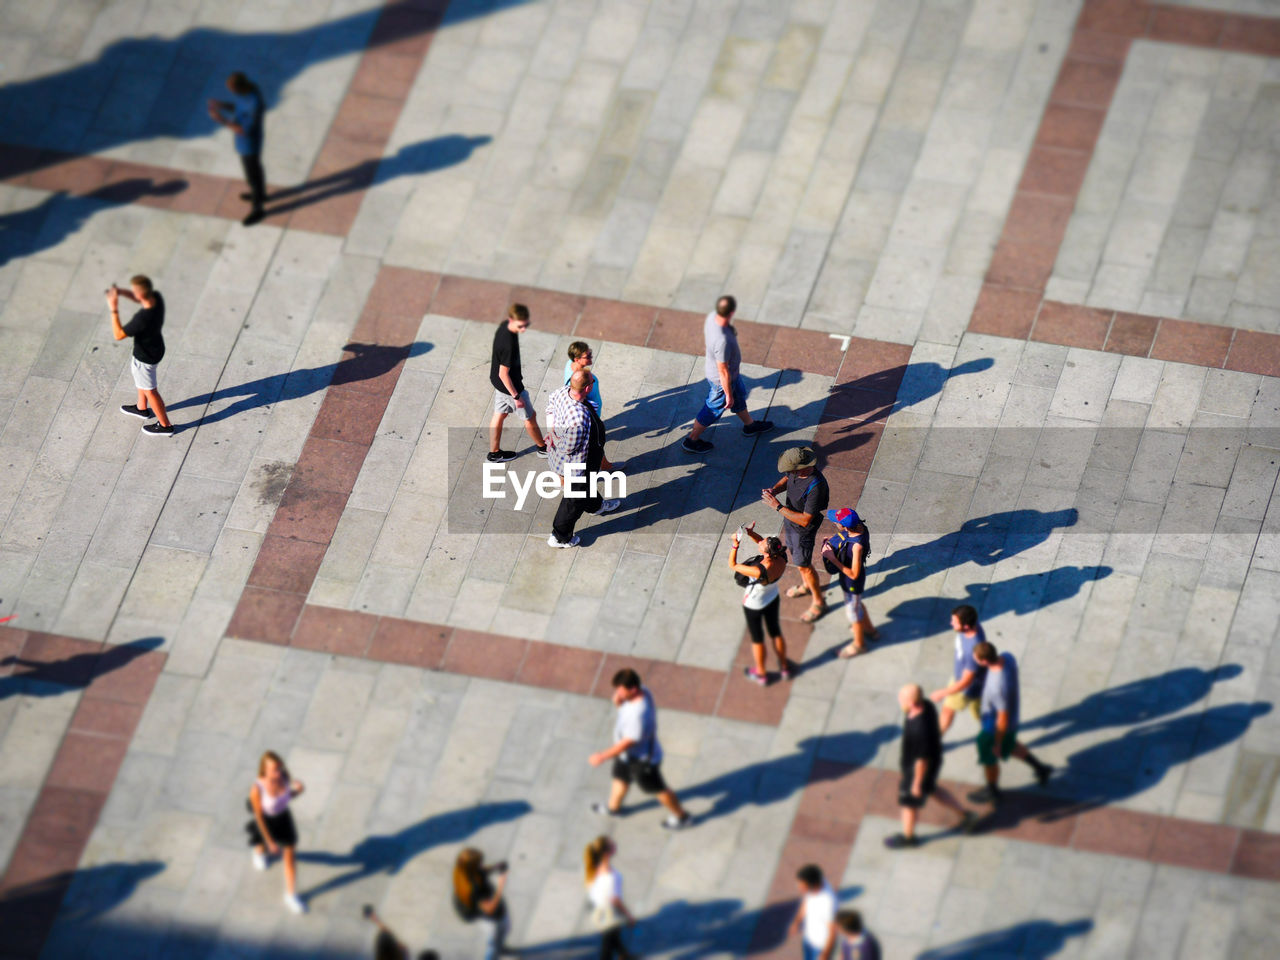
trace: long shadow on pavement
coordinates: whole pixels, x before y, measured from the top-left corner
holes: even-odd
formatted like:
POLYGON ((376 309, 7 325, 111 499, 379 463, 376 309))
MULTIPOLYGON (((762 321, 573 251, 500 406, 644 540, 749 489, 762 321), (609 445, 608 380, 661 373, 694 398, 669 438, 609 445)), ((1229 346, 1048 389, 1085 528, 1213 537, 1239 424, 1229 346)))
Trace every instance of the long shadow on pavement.
POLYGON ((1094 923, 1088 917, 1062 923, 1045 920, 1028 921, 1000 930, 981 933, 957 942, 929 949, 916 955, 916 960, 970 960, 974 958, 1000 958, 1004 960, 1043 960, 1056 955, 1063 949, 1070 938, 1083 935, 1092 930, 1094 923))
POLYGON ((19 656, 9 656, 0 661, 0 665, 25 668, 23 672, 0 677, 0 699, 19 694, 40 697, 61 695, 69 688, 75 689, 87 687, 94 678, 124 667, 138 657, 161 646, 164 639, 157 637, 149 637, 123 644, 106 646, 99 651, 82 653, 51 662, 24 659, 19 656))

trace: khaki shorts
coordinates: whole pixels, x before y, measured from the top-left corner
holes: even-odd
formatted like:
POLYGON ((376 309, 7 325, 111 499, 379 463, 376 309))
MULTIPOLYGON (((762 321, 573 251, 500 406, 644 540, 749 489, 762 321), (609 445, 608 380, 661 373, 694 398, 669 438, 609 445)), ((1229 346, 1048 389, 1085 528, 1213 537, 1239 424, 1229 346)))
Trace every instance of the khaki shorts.
POLYGON ((975 720, 980 720, 980 704, 977 698, 968 697, 964 691, 948 695, 942 702, 943 707, 957 713, 970 712, 975 720))

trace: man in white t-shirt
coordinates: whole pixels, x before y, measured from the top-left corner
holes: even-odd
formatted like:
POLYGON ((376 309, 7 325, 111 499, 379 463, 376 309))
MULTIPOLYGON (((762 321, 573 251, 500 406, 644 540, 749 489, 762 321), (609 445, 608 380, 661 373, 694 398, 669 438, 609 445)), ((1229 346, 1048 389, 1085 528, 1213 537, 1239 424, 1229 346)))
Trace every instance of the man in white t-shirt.
POLYGON ((800 907, 791 927, 792 934, 802 933, 803 960, 832 960, 837 940, 836 917, 838 904, 835 892, 823 875, 821 868, 814 864, 808 864, 797 871, 796 877, 802 898, 800 907))
POLYGON ((617 709, 613 747, 590 755, 589 762, 593 767, 613 759, 611 792, 607 804, 593 803, 590 809, 603 816, 617 816, 630 785, 633 781, 646 793, 655 794, 671 814, 662 823, 667 829, 680 829, 690 824, 692 819, 665 782, 660 769, 663 754, 656 732, 656 708, 651 693, 642 686, 638 672, 629 668, 618 670, 612 679, 613 702, 617 709))

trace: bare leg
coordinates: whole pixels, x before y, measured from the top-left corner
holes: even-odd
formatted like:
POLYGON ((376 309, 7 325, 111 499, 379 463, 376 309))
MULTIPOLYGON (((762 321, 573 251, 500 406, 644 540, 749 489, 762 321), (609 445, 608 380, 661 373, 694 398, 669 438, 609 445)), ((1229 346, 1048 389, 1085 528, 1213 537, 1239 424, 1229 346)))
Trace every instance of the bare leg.
POLYGON ((866 638, 874 638, 877 632, 866 610, 865 606, 863 606, 858 622, 862 629, 866 638))
POLYGON ((902 805, 901 810, 902 831, 904 836, 908 838, 914 837, 914 833, 917 821, 918 813, 916 808, 902 805))
POLYGON ((995 764, 984 767, 984 773, 987 784, 993 788, 998 786, 999 768, 999 764, 995 764))
POLYGON ((500 442, 503 425, 506 417, 506 413, 495 412, 491 420, 490 427, 490 442, 491 452, 497 452, 500 448, 500 442))
MULTIPOLYGON (((785 638, 781 635, 773 638, 774 647, 780 669, 786 669, 788 665, 786 645, 785 638)), ((760 668, 763 672, 763 648, 760 651, 760 668)), ((762 648, 762 645, 755 645, 758 646, 762 648)))
POLYGON ((148 392, 140 389, 137 392, 138 397, 136 405, 137 409, 145 411, 148 407, 148 392))
POLYGON ((696 441, 707 428, 707 427, 700 422, 695 420, 695 422, 688 438, 696 441))
POLYGON ((939 721, 940 733, 945 734, 954 721, 955 711, 947 706, 941 706, 939 713, 939 721))
POLYGON ((755 421, 747 410, 743 410, 736 414, 745 426, 748 426, 755 421))
POLYGON ((545 445, 545 441, 543 435, 537 422, 536 415, 531 415, 529 419, 524 422, 525 428, 531 438, 537 446, 541 447, 545 445))
POLYGON ((679 802, 674 792, 668 789, 658 794, 658 798, 663 805, 675 816, 682 819, 686 816, 686 812, 679 802))
POLYGON ((807 588, 811 595, 812 599, 812 603, 825 609, 825 601, 822 594, 815 568, 811 566, 800 566, 798 569, 805 587, 807 588))
POLYGON ((157 420, 161 426, 168 427, 172 425, 167 415, 165 406, 158 390, 148 390, 146 394, 147 401, 155 413, 157 420))
POLYGON ((291 846, 284 848, 283 853, 286 893, 292 896, 296 891, 296 859, 295 848, 291 846))
POLYGON ((754 668, 762 677, 766 672, 765 665, 765 652, 763 643, 755 643, 751 643, 754 668))
POLYGON ((611 783, 611 787, 610 796, 607 804, 608 808, 611 812, 618 812, 629 788, 628 782, 622 780, 614 779, 611 783))

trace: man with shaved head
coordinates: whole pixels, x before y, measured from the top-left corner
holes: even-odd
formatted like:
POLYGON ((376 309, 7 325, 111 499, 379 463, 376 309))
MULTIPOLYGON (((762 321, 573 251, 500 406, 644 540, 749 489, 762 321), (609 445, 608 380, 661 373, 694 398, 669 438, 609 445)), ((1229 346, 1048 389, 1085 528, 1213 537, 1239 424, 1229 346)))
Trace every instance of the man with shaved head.
POLYGON ((971 830, 976 820, 974 814, 964 808, 937 780, 942 764, 941 732, 936 708, 917 684, 909 684, 901 688, 898 699, 905 716, 901 746, 901 779, 899 795, 903 831, 885 839, 885 845, 892 849, 915 847, 919 842, 914 834, 919 812, 931 794, 945 806, 961 815, 957 828, 967 831, 971 830))
POLYGON ((574 372, 565 386, 554 392, 548 400, 547 415, 550 432, 547 437, 550 463, 567 484, 571 479, 568 471, 582 469, 588 479, 589 496, 570 497, 567 486, 554 519, 548 545, 554 548, 574 548, 581 542, 573 530, 583 513, 606 514, 617 510, 621 504, 620 499, 605 499, 590 487, 590 477, 604 469, 605 428, 588 399, 595 380, 593 373, 589 367, 574 372))

